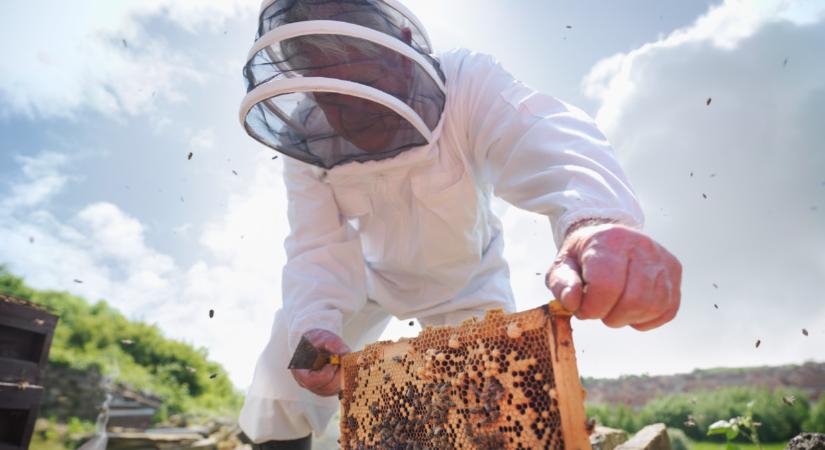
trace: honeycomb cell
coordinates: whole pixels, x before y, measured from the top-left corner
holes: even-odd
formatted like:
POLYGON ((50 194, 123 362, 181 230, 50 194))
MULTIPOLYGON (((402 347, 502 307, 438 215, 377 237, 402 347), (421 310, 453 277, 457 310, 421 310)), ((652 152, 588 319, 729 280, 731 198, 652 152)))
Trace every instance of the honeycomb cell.
POLYGON ((455 327, 425 328, 418 337, 397 342, 379 342, 342 358, 343 384, 341 399, 341 448, 355 450, 378 449, 565 449, 565 438, 573 444, 566 447, 572 450, 589 448, 584 427, 582 399, 569 325, 569 314, 552 304, 512 315, 499 311, 488 311, 483 320, 470 319, 455 327), (558 342, 564 342, 563 353, 559 352, 558 342))

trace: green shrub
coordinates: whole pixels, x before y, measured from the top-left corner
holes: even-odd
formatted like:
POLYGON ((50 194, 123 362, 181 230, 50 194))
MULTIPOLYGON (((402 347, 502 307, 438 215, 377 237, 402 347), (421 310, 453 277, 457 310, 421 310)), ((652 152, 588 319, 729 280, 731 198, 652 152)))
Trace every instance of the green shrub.
POLYGON ((707 392, 669 395, 649 402, 639 412, 639 423, 644 424, 662 422, 669 427, 681 429, 693 440, 704 440, 709 426, 718 420, 727 419, 745 414, 749 402, 754 400, 753 411, 754 420, 762 424, 758 428, 759 438, 763 441, 773 442, 786 441, 800 432, 803 424, 809 415, 809 406, 803 393, 795 389, 779 388, 774 391, 762 388, 744 387, 729 387, 707 392), (782 400, 791 396, 795 398, 791 405, 782 400), (692 417, 694 426, 688 422, 688 416, 692 417))
POLYGON ((825 433, 825 394, 822 394, 817 402, 810 410, 809 417, 804 423, 802 428, 806 432, 810 432, 825 433))
POLYGON ((803 392, 795 389, 779 388, 773 391, 764 388, 744 387, 729 387, 710 391, 668 395, 652 400, 642 407, 634 410, 624 405, 613 405, 595 404, 587 405, 587 414, 602 425, 625 430, 632 433, 649 424, 661 422, 669 428, 682 430, 687 437, 695 441, 708 439, 706 435, 709 425, 721 419, 725 420, 745 414, 748 402, 753 401, 753 419, 761 424, 758 428, 758 436, 763 441, 772 442, 787 441, 801 431, 825 431, 825 395, 812 410, 803 392))
POLYGON ((672 450, 690 450, 693 444, 684 432, 683 430, 676 428, 668 428, 667 431, 669 438, 670 438, 672 450))
POLYGON ((631 408, 625 405, 592 404, 586 406, 586 413, 588 417, 595 419, 598 424, 603 426, 625 430, 629 433, 634 433, 638 431, 642 425, 637 419, 636 415, 631 408))
POLYGON ((700 436, 696 434, 691 434, 692 430, 684 425, 689 415, 695 415, 694 407, 689 396, 681 394, 660 397, 649 402, 638 412, 639 420, 642 424, 663 423, 669 428, 674 428, 681 429, 694 439, 700 436))

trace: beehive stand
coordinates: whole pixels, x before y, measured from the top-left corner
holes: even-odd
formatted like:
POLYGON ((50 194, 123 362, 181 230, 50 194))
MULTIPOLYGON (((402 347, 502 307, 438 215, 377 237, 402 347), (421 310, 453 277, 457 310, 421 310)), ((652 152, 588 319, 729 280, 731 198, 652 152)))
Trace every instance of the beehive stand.
POLYGON ((482 320, 471 319, 455 327, 426 328, 418 337, 397 342, 378 342, 342 358, 341 428, 340 446, 346 450, 385 449, 480 449, 551 449, 590 450, 583 400, 584 396, 577 370, 569 314, 554 300, 549 305, 513 314, 490 310, 482 320))

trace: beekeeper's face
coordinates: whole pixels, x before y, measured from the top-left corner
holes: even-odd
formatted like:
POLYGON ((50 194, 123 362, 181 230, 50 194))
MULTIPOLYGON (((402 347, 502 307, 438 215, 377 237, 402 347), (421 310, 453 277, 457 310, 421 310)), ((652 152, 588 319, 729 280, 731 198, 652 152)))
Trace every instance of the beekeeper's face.
MULTIPOLYGON (((347 64, 341 64, 341 56, 331 56, 316 48, 307 48, 306 56, 313 61, 314 68, 306 71, 304 76, 322 77, 350 81, 374 88, 398 98, 408 98, 412 84, 412 61, 393 51, 383 47, 365 49, 356 45, 348 45, 338 50, 346 55, 347 64)), ((396 134, 404 124, 404 120, 395 112, 379 103, 351 95, 327 92, 315 92, 313 96, 332 127, 343 137, 367 152, 384 152, 396 134)), ((406 38, 409 43, 409 30, 406 28, 406 38)))

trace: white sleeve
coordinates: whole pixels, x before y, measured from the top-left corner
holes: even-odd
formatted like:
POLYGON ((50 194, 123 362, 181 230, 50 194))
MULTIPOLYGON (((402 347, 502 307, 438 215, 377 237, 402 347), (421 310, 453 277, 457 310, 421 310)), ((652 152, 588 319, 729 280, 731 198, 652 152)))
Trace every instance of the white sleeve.
POLYGON ((548 217, 552 226, 554 239, 558 247, 571 224, 587 218, 605 218, 640 229, 644 220, 641 208, 607 140, 587 114, 550 96, 539 93, 516 80, 490 56, 469 53, 463 60, 458 79, 460 110, 466 116, 468 147, 476 171, 493 186, 495 195, 516 206, 548 217))
POLYGON ((351 314, 361 309, 366 303, 365 265, 359 237, 340 212, 330 186, 320 180, 315 168, 305 163, 286 157, 284 161, 284 175, 287 191, 290 232, 284 243, 287 257, 282 276, 283 306, 289 315, 288 346, 293 351, 304 332, 316 328, 328 330, 342 336, 342 316, 351 314))

